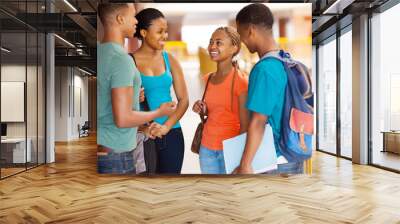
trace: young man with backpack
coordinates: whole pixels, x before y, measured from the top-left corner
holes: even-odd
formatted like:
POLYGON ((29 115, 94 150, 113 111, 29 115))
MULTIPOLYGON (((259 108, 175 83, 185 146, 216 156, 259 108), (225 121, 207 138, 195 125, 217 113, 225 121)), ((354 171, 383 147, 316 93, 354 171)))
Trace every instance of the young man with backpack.
MULTIPOLYGON (((288 119, 284 118, 286 91, 288 84, 287 66, 279 59, 282 55, 274 39, 272 30, 273 22, 273 16, 269 8, 263 4, 256 3, 246 6, 237 14, 236 18, 237 30, 241 37, 241 41, 245 44, 251 53, 257 53, 261 60, 252 68, 249 79, 247 109, 251 111, 251 115, 245 147, 240 164, 233 173, 242 174, 249 174, 253 173, 251 164, 259 146, 263 138, 266 123, 269 123, 272 129, 276 151, 278 157, 282 155, 282 144, 281 140, 282 134, 282 119, 288 119)), ((298 158, 294 157, 295 159, 283 164, 278 164, 278 169, 269 173, 281 173, 294 174, 303 172, 303 162, 304 158, 298 158)), ((307 146, 309 139, 306 139, 307 146)))

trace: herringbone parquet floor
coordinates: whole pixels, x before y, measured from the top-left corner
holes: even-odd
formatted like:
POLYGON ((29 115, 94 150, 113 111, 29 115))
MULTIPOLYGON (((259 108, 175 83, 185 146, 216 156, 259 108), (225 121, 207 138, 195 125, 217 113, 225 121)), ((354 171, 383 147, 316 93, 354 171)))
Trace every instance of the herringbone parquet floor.
POLYGON ((350 161, 340 159, 320 153, 315 154, 313 163, 314 167, 312 176, 299 175, 287 177, 273 176, 231 176, 221 177, 199 176, 171 177, 142 177, 99 175, 96 172, 96 152, 95 137, 65 144, 57 144, 56 163, 40 167, 7 179, 0 181, 0 223, 211 223, 361 223, 400 223, 400 175, 367 166, 352 165, 350 161))

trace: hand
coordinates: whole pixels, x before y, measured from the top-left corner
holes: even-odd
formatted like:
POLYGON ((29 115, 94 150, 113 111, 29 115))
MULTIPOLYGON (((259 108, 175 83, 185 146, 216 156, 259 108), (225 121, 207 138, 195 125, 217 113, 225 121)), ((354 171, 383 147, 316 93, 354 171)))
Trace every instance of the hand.
POLYGON ((174 113, 176 109, 176 103, 174 102, 169 102, 165 103, 161 104, 161 105, 158 110, 161 116, 168 116, 174 113))
POLYGON ((254 172, 251 166, 249 165, 250 166, 245 165, 241 165, 237 167, 232 173, 233 174, 253 174, 254 172))
POLYGON ((144 132, 149 138, 154 139, 157 137, 163 137, 160 135, 161 136, 154 135, 158 133, 155 132, 159 132, 157 130, 161 128, 161 125, 155 122, 154 122, 148 126, 144 129, 144 132))
POLYGON ((143 131, 146 136, 152 139, 154 139, 157 137, 151 134, 151 129, 154 129, 157 124, 158 123, 154 123, 154 121, 152 124, 148 126, 145 126, 140 130, 143 131))
POLYGON ((145 98, 144 92, 144 88, 142 87, 140 90, 139 99, 139 101, 140 103, 144 102, 145 98))
POLYGON ((205 114, 206 114, 207 111, 206 104, 204 101, 199 100, 195 102, 192 109, 194 112, 200 114, 200 113, 205 114))
POLYGON ((156 126, 150 130, 150 134, 157 137, 161 138, 161 137, 166 135, 169 132, 170 128, 169 128, 165 125, 161 125, 157 124, 157 126, 156 126))

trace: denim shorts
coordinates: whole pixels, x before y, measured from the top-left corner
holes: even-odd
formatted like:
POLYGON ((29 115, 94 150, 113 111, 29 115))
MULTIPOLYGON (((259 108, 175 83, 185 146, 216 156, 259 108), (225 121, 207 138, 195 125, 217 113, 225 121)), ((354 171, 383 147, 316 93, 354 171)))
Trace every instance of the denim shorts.
POLYGON ((126 152, 114 152, 114 150, 107 148, 103 148, 102 152, 98 151, 97 156, 97 167, 98 173, 103 174, 135 174, 135 168, 133 156, 133 150, 126 152))
POLYGON ((212 150, 205 147, 201 145, 200 147, 199 154, 201 173, 204 174, 226 174, 225 164, 224 159, 223 150, 212 150))

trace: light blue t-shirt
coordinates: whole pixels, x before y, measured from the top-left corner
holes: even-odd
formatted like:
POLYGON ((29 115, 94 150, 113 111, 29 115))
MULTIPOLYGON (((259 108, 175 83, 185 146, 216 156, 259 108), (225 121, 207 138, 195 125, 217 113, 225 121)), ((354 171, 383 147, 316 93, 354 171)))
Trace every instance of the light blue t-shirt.
POLYGON ((282 114, 284 103, 286 86, 287 84, 287 76, 283 64, 278 59, 268 58, 260 61, 255 65, 251 71, 249 78, 248 97, 246 106, 248 110, 268 116, 268 121, 273 131, 275 147, 277 151, 277 156, 281 155, 279 145, 280 135, 282 114))
MULTIPOLYGON (((150 110, 155 110, 159 108, 161 104, 172 101, 171 92, 170 92, 173 81, 172 74, 171 75, 170 65, 167 52, 163 51, 162 54, 164 61, 165 67, 165 71, 163 74, 156 76, 147 76, 141 73, 142 84, 144 89, 146 99, 148 103, 150 110)), ((167 120, 169 116, 165 116, 154 119, 154 121, 160 124, 164 124, 167 120)), ((181 127, 178 121, 172 128, 179 128, 181 127)))
POLYGON ((115 123, 112 110, 111 91, 113 88, 126 87, 133 87, 134 92, 132 110, 139 110, 139 94, 141 83, 140 75, 132 59, 123 48, 122 46, 116 43, 109 42, 97 45, 97 67, 98 71, 97 80, 97 119, 98 123, 97 138, 97 143, 110 148, 118 152, 123 152, 130 151, 136 148, 136 140, 137 128, 118 128, 115 123))

